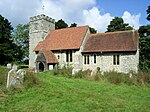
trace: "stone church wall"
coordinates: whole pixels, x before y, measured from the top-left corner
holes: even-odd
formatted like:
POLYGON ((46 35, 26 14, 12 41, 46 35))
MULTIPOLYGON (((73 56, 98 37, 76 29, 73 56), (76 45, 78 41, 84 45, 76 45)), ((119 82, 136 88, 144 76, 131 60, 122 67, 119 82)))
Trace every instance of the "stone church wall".
POLYGON ((89 69, 93 71, 93 73, 96 73, 97 67, 100 67, 100 69, 103 73, 104 72, 108 71, 106 72, 113 71, 127 73, 131 72, 131 71, 136 73, 138 72, 139 56, 139 51, 132 53, 99 53, 95 54, 96 56, 96 63, 94 63, 94 54, 84 54, 82 58, 83 58, 83 70, 85 70, 89 69), (119 65, 114 65, 113 62, 113 55, 119 55, 119 65), (89 55, 89 57, 90 63, 88 64, 84 64, 84 55, 89 55))
POLYGON ((42 15, 35 16, 30 18, 29 35, 29 68, 34 68, 36 67, 35 60, 37 56, 36 55, 34 51, 34 49, 40 41, 43 41, 48 33, 49 30, 54 30, 55 28, 55 20, 49 17, 42 14, 42 15))

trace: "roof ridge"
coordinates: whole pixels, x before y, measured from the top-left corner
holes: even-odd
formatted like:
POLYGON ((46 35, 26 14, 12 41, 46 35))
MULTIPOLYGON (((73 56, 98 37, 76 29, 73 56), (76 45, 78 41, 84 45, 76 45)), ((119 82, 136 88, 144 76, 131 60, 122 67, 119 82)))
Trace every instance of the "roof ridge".
POLYGON ((126 32, 134 32, 138 30, 124 30, 126 31, 121 31, 111 32, 107 32, 94 34, 89 34, 89 36, 96 36, 108 34, 113 34, 126 32))
POLYGON ((53 31, 55 31, 67 29, 79 28, 84 27, 90 27, 87 25, 83 25, 85 26, 82 26, 70 27, 58 29, 51 30, 50 32, 53 31))

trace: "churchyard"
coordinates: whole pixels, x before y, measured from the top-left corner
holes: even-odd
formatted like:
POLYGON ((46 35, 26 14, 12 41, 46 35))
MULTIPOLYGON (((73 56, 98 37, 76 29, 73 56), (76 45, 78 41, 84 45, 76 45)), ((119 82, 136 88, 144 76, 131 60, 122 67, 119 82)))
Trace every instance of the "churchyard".
POLYGON ((30 73, 26 68, 26 75, 25 73, 22 86, 18 87, 12 86, 10 89, 6 88, 7 84, 7 78, 9 70, 5 67, 0 66, 0 111, 3 112, 61 112, 99 112, 101 111, 106 112, 110 111, 129 112, 127 111, 134 112, 149 112, 150 108, 150 88, 149 83, 133 83, 119 82, 117 78, 116 81, 112 82, 103 77, 94 77, 84 76, 89 72, 81 72, 72 77, 69 75, 70 71, 66 68, 62 70, 58 70, 50 71, 39 73, 30 73))

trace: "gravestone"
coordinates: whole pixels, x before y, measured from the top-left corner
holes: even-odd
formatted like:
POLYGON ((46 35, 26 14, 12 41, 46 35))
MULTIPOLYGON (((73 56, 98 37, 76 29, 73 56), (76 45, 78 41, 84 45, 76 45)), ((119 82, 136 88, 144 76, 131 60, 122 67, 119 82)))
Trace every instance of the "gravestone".
POLYGON ((80 69, 72 69, 72 75, 74 75, 79 72, 80 69))
POLYGON ((26 71, 21 69, 17 71, 17 66, 15 65, 13 65, 12 69, 8 72, 7 81, 7 85, 6 86, 7 88, 14 87, 16 88, 22 86, 24 78, 24 76, 26 73, 26 71))
POLYGON ((7 66, 8 69, 11 69, 12 67, 12 65, 8 63, 7 66))
POLYGON ((26 73, 26 71, 21 69, 19 69, 16 74, 17 75, 17 79, 20 84, 23 84, 24 76, 26 73))

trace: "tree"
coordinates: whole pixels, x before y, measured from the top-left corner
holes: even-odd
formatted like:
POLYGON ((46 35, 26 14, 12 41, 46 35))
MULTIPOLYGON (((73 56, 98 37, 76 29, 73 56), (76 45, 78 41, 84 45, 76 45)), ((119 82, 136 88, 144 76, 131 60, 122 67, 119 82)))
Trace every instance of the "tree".
POLYGON ((149 5, 147 11, 146 9, 147 14, 147 18, 146 18, 149 22, 150 20, 150 7, 149 5))
POLYGON ((21 56, 22 58, 22 62, 24 59, 24 61, 27 65, 29 53, 29 24, 25 24, 25 25, 20 24, 18 25, 17 26, 12 35, 13 42, 18 46, 19 46, 21 51, 20 50, 20 55, 23 55, 21 56))
POLYGON ((150 25, 145 25, 147 26, 140 26, 139 30, 138 30, 140 38, 141 37, 142 37, 150 35, 150 25))
POLYGON ((95 28, 89 27, 90 33, 93 34, 97 33, 97 30, 93 29, 95 28))
POLYGON ((128 23, 124 23, 123 19, 118 17, 115 17, 110 23, 110 25, 108 25, 107 32, 111 32, 120 31, 128 30, 132 30, 133 28, 131 26, 130 27, 128 23))
MULTIPOLYGON (((140 60, 139 65, 140 70, 145 71, 149 71, 150 69, 150 25, 143 25, 145 26, 141 26, 138 31, 139 33, 140 38, 139 39, 140 56, 140 60)), ((150 19, 150 7, 149 5, 147 10, 146 10, 148 15, 147 18, 148 22, 150 19)))
POLYGON ((146 36, 140 37, 139 41, 140 55, 140 59, 139 66, 140 70, 145 71, 149 71, 150 67, 150 35, 148 36, 146 36))
POLYGON ((55 23, 55 29, 67 28, 68 27, 67 23, 63 22, 65 21, 61 19, 59 20, 55 23))
POLYGON ((13 42, 11 39, 11 33, 13 29, 13 26, 12 28, 11 24, 7 19, 0 15, 0 64, 3 65, 9 63, 13 61, 17 61, 20 60, 19 52, 20 48, 14 43, 13 42))
POLYGON ((72 27, 76 27, 78 25, 75 23, 73 23, 69 26, 72 27))

